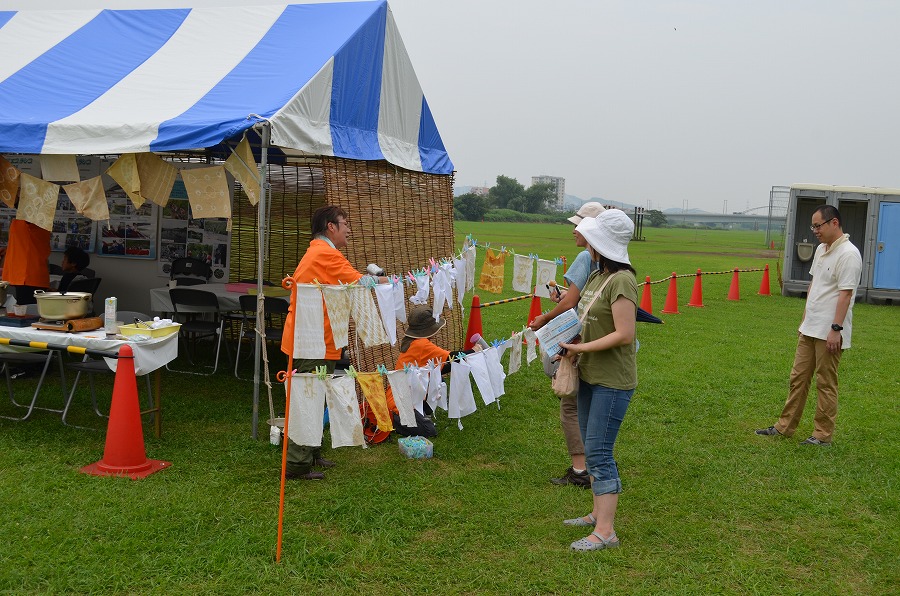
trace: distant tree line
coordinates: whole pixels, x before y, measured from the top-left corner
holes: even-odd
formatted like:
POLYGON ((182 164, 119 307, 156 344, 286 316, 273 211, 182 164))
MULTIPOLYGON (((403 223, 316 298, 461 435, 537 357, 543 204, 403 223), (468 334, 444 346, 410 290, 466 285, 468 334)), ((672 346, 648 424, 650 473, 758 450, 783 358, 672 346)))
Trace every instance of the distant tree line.
POLYGON ((490 188, 486 196, 469 192, 455 197, 454 202, 455 215, 456 219, 479 221, 485 218, 489 211, 496 210, 505 210, 525 214, 546 214, 551 212, 550 207, 555 203, 556 197, 552 184, 534 184, 527 189, 514 178, 499 175, 494 186, 490 188))

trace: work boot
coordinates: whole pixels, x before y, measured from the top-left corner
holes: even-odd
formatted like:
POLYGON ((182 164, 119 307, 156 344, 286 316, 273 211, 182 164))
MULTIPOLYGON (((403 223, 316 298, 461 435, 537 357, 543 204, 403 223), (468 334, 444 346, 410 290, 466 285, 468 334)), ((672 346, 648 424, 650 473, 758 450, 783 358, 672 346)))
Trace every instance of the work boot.
POLYGON ((296 473, 288 471, 285 475, 285 478, 288 480, 300 479, 301 480, 325 480, 325 475, 321 472, 311 471, 304 473, 296 473))
POLYGON ((314 463, 314 467, 323 468, 332 468, 336 466, 336 462, 320 457, 315 459, 314 463))
POLYGON ((591 484, 590 475, 585 471, 579 473, 574 471, 573 467, 570 466, 566 471, 562 477, 556 478, 551 478, 551 483, 558 485, 565 485, 569 484, 585 488, 589 488, 591 484))

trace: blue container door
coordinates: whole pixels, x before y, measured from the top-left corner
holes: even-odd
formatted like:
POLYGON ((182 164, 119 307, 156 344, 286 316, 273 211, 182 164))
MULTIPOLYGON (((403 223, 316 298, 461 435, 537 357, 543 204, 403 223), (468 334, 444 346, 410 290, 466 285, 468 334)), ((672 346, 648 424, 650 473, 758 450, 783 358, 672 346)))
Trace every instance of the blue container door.
POLYGON ((878 228, 875 258, 873 287, 885 289, 900 289, 900 203, 885 203, 880 204, 878 228))

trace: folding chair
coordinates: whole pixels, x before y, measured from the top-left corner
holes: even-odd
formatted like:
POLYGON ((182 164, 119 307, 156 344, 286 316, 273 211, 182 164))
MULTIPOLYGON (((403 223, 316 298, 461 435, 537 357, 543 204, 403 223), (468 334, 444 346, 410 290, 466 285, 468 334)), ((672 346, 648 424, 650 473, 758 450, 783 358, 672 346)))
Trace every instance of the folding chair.
POLYGON ((170 280, 176 281, 178 286, 198 285, 208 283, 212 275, 212 268, 204 261, 188 257, 183 257, 174 260, 171 265, 170 272, 170 280))
POLYGON ((92 278, 76 279, 70 283, 67 291, 74 292, 84 292, 92 294, 95 294, 103 278, 91 277, 92 278))
POLYGON ((225 319, 221 315, 217 296, 210 292, 177 287, 169 289, 170 299, 173 304, 174 317, 182 317, 179 337, 184 340, 185 353, 191 365, 194 364, 187 346, 188 340, 195 344, 198 339, 209 337, 217 337, 215 361, 211 373, 202 373, 194 371, 175 370, 166 365, 167 369, 178 372, 208 376, 214 374, 217 369, 222 343, 225 319), (205 320, 201 318, 205 314, 212 314, 213 320, 205 320))
MULTIPOLYGON (((240 378, 238 373, 239 359, 243 338, 252 339, 255 346, 257 295, 246 294, 239 297, 239 301, 241 308, 240 312, 242 316, 238 336, 238 343, 234 373, 236 378, 240 378), (245 322, 250 328, 244 329, 245 322)), ((278 326, 274 325, 272 315, 287 315, 289 303, 281 298, 264 296, 264 305, 265 336, 268 341, 280 341, 283 333, 283 324, 278 326)), ((280 321, 283 323, 283 316, 280 321)))
POLYGON ((0 353, 0 362, 2 362, 5 373, 9 398, 13 405, 20 408, 27 408, 26 414, 20 417, 0 415, 1 418, 19 421, 23 421, 29 418, 35 409, 53 412, 61 413, 65 410, 35 406, 52 360, 55 356, 59 364, 62 395, 64 400, 66 399, 66 384, 64 367, 61 355, 57 354, 55 350, 48 350, 44 352, 22 352, 0 353), (20 404, 15 399, 12 384, 12 379, 9 367, 14 364, 19 365, 33 365, 43 363, 44 364, 41 375, 31 401, 29 405, 20 404))

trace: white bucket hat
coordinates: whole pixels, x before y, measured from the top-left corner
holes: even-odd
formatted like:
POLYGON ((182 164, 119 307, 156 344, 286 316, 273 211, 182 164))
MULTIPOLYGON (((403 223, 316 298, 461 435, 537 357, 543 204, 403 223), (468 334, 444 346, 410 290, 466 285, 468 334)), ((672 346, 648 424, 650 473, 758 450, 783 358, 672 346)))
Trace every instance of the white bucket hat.
POLYGON ((634 224, 630 218, 622 211, 618 209, 609 209, 592 218, 586 218, 575 228, 585 239, 591 247, 606 259, 620 263, 631 264, 628 256, 627 247, 633 234, 634 224))
POLYGON ((593 218, 606 210, 599 202, 590 201, 592 202, 587 202, 582 205, 574 216, 568 218, 568 221, 576 225, 586 218, 593 218))

